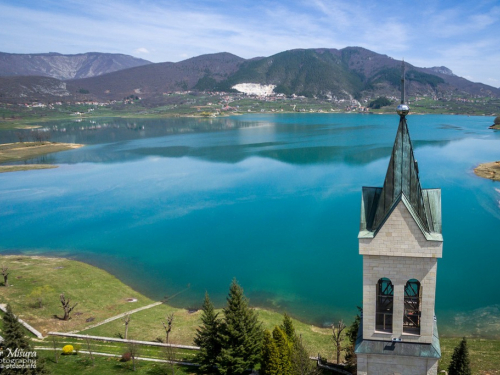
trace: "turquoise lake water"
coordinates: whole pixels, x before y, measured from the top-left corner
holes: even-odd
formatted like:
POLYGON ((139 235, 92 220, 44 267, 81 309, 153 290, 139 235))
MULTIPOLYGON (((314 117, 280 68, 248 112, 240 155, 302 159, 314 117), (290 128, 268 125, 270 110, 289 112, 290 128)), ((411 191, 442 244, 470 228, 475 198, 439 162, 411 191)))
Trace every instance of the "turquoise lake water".
MULTIPOLYGON (((399 120, 398 115, 284 114, 280 115, 249 115, 217 119, 186 119, 143 120, 103 119, 94 122, 62 122, 49 124, 53 140, 88 144, 83 148, 42 157, 33 161, 60 164, 57 169, 0 174, 0 248, 3 253, 31 253, 66 256, 100 266, 155 300, 182 291, 170 303, 185 307, 200 307, 206 289, 218 306, 223 304, 232 278, 236 277, 253 304, 287 312, 306 321, 320 325, 342 318, 350 322, 362 300, 362 260, 358 252, 358 235, 362 186, 382 186, 399 120)), ((500 160, 500 132, 487 129, 494 118, 441 115, 409 116, 408 121, 423 188, 442 188, 444 252, 438 263, 436 311, 441 332, 464 331, 486 335, 500 335, 500 290, 498 286, 500 210, 500 183, 476 177, 472 169, 481 162, 500 160)), ((0 142, 17 141, 14 132, 2 131, 0 142)))

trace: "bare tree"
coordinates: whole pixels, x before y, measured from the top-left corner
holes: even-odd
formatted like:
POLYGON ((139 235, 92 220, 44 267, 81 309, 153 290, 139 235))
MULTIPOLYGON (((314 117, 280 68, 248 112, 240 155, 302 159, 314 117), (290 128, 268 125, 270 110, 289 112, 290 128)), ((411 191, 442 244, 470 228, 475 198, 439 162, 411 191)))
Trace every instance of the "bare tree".
POLYGON ((166 342, 168 345, 169 341, 169 335, 171 331, 174 318, 174 313, 173 313, 167 316, 167 324, 164 324, 166 323, 162 321, 162 323, 166 333, 166 342))
POLYGON ((42 133, 42 132, 38 130, 34 130, 36 131, 33 131, 31 135, 32 135, 33 142, 37 142, 42 143, 43 138, 42 133))
POLYGON ((340 356, 341 352, 343 349, 342 344, 344 337, 342 334, 346 327, 346 326, 341 319, 336 326, 334 324, 332 327, 333 332, 332 333, 332 337, 336 351, 336 359, 337 359, 336 363, 339 364, 340 362, 340 356))
POLYGON ((124 339, 127 340, 128 332, 128 327, 130 320, 130 314, 126 314, 124 317, 125 330, 125 334, 124 339))
POLYGON ((8 269, 9 268, 4 265, 2 265, 1 273, 4 279, 4 286, 7 287, 8 285, 8 276, 9 274, 8 269))
POLYGON ((172 375, 175 375, 177 371, 177 361, 175 348, 169 345, 170 346, 165 347, 165 357, 167 361, 166 366, 166 373, 171 372, 172 375))
POLYGON ((26 139, 26 135, 25 132, 21 131, 19 131, 15 133, 20 143, 24 143, 25 139, 26 139))
POLYGON ((49 131, 45 131, 43 132, 42 133, 42 142, 48 142, 51 137, 51 133, 49 131))
POLYGON ((58 363, 58 352, 56 342, 56 337, 54 336, 52 336, 52 340, 54 351, 55 359, 55 363, 58 363))
POLYGON ((90 355, 91 360, 92 362, 92 366, 94 366, 94 358, 91 348, 90 339, 87 334, 86 340, 85 338, 87 345, 87 349, 90 355))
POLYGON ((42 144, 50 139, 51 135, 49 131, 40 130, 36 130, 32 132, 32 137, 33 141, 42 144))
POLYGON ((60 296, 60 300, 64 311, 64 317, 61 319, 66 321, 70 319, 70 314, 72 310, 76 307, 78 303, 75 303, 71 308, 70 305, 70 298, 66 299, 63 292, 60 296))
POLYGON ((133 365, 133 371, 136 371, 136 359, 139 354, 139 349, 138 344, 137 344, 134 342, 130 342, 128 346, 128 350, 132 359, 133 365))

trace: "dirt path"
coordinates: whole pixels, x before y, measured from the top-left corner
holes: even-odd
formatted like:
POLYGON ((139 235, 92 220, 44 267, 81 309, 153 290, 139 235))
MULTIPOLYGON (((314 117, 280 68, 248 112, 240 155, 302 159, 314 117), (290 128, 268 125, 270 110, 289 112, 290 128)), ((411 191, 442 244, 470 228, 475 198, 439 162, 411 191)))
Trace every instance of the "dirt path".
POLYGON ((155 303, 122 313, 113 317, 111 317, 105 320, 95 324, 88 326, 81 330, 72 331, 67 333, 76 333, 80 332, 97 327, 122 318, 126 315, 130 315, 140 311, 146 310, 162 304, 162 302, 155 302, 155 303))

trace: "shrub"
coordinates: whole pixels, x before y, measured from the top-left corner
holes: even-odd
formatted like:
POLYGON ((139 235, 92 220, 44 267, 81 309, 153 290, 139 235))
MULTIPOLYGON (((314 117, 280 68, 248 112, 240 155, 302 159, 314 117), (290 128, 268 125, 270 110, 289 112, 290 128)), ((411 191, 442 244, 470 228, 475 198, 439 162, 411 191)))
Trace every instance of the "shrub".
POLYGON ((495 126, 496 125, 500 125, 500 116, 497 116, 494 121, 495 126))
POLYGON ((131 360, 131 356, 132 357, 130 352, 126 352, 122 354, 121 361, 123 362, 127 362, 131 360))
POLYGON ((72 345, 65 345, 62 350, 63 350, 63 354, 68 355, 72 353, 74 349, 72 345))
POLYGON ((81 344, 76 344, 74 345, 74 349, 76 353, 77 355, 78 353, 81 349, 81 344))
POLYGON ((371 108, 375 109, 379 109, 384 106, 387 106, 391 104, 391 102, 388 98, 384 97, 380 97, 370 102, 368 106, 371 108))

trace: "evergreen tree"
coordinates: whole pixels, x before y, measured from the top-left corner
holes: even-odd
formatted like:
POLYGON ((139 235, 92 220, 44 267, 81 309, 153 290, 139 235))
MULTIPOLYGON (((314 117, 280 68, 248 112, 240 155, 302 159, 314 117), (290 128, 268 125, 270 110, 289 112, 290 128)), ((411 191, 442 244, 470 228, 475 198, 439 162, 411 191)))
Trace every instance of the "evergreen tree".
POLYGON ((314 375, 322 373, 318 368, 315 362, 311 361, 309 354, 303 344, 301 337, 296 337, 296 340, 293 346, 291 358, 291 375, 314 375))
POLYGON ((263 341, 261 361, 261 368, 259 372, 262 375, 280 375, 280 371, 279 356, 278 349, 269 329, 264 331, 263 341))
POLYGON ((17 348, 25 350, 30 350, 30 345, 29 340, 25 337, 24 333, 24 329, 18 319, 13 313, 9 303, 6 308, 6 312, 3 318, 3 328, 4 338, 3 347, 13 350, 17 348))
POLYGON ((346 336, 350 342, 346 349, 345 362, 346 360, 346 368, 353 374, 357 374, 357 357, 355 353, 355 345, 360 324, 361 320, 360 315, 362 311, 362 308, 358 307, 359 312, 356 316, 355 319, 348 329, 347 328, 346 336))
POLYGON ((202 317, 201 315, 202 326, 197 329, 196 335, 194 341, 195 345, 199 346, 200 350, 197 354, 196 358, 200 366, 200 371, 203 373, 209 373, 215 371, 216 358, 220 354, 221 348, 219 337, 220 319, 218 319, 218 313, 215 313, 213 305, 209 298, 208 292, 206 293, 202 309, 202 317))
POLYGON ((279 365, 279 375, 287 375, 291 373, 291 367, 292 369, 291 360, 291 346, 289 342, 286 334, 281 328, 276 326, 274 329, 272 334, 278 351, 279 365))
POLYGON ((449 375, 472 375, 470 366, 470 362, 466 339, 465 336, 460 343, 454 350, 450 364, 448 370, 449 375))
POLYGON ((310 360, 309 354, 303 345, 301 337, 297 336, 293 323, 288 315, 284 314, 283 324, 275 327, 271 335, 267 330, 265 333, 262 353, 261 372, 264 375, 311 375, 319 373, 317 368, 314 362, 310 360))
MULTIPOLYGON (((1 344, 4 349, 4 357, 7 351, 15 353, 16 349, 19 353, 34 352, 27 337, 24 334, 24 328, 12 311, 11 305, 7 303, 6 312, 3 318, 3 334, 4 342, 1 344)), ((3 368, 1 372, 6 375, 29 374, 42 374, 46 373, 44 367, 44 362, 34 356, 29 357, 35 361, 36 361, 36 368, 32 368, 28 365, 23 366, 23 361, 26 358, 20 354, 10 358, 10 360, 17 358, 19 361, 20 368, 3 368)))
POLYGON ((290 344, 292 344, 296 342, 297 338, 294 326, 292 321, 290 317, 285 313, 283 317, 283 322, 281 326, 280 325, 281 330, 283 330, 290 344))
POLYGON ((224 319, 220 328, 221 352, 216 361, 219 372, 224 375, 232 375, 243 374, 246 370, 251 369, 260 361, 262 337, 261 325, 258 321, 256 312, 250 309, 247 300, 243 294, 243 290, 234 279, 231 285, 227 301, 227 305, 224 309, 224 319))

